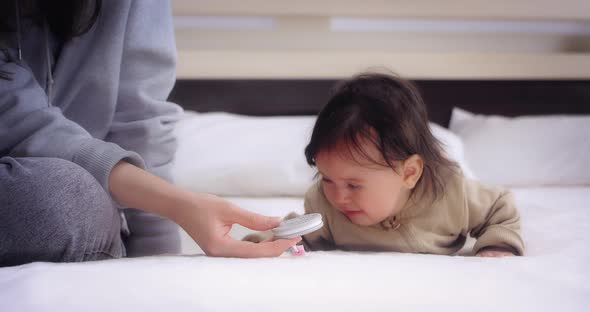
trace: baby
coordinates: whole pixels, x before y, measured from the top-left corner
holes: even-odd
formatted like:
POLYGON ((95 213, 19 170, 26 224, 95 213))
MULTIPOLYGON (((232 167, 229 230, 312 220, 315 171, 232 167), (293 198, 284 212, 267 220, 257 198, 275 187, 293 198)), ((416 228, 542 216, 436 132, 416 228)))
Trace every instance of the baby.
POLYGON ((303 237, 303 244, 310 250, 328 250, 332 249, 442 254, 454 254, 462 248, 469 234, 477 239, 472 252, 479 256, 501 256, 524 255, 524 244, 520 235, 520 218, 511 194, 502 188, 487 186, 465 178, 456 163, 448 159, 429 128, 426 108, 417 90, 410 82, 391 75, 366 72, 341 83, 327 104, 319 114, 309 143, 305 150, 307 162, 318 169, 319 180, 305 194, 305 213, 321 213, 325 224, 323 228, 303 237))

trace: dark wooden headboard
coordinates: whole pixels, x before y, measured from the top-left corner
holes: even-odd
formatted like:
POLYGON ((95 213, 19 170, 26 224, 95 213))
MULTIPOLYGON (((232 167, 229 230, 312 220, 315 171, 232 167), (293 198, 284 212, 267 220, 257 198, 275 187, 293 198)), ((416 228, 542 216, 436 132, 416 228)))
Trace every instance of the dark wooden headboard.
MULTIPOLYGON (((590 80, 416 80, 415 82, 420 90, 428 107, 430 120, 444 126, 448 126, 452 108, 456 106, 477 113, 509 116, 559 114, 590 114, 590 80)), ((261 116, 284 115, 310 115, 317 114, 319 110, 327 101, 330 90, 337 80, 178 80, 170 96, 170 100, 179 104, 188 110, 203 112, 222 111, 240 114, 261 116)))

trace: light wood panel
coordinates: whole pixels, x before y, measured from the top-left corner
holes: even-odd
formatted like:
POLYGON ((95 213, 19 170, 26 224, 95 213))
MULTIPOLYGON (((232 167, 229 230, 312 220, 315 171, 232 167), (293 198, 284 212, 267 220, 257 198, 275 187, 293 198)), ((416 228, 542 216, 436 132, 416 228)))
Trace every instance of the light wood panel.
POLYGON ((182 79, 222 79, 245 78, 324 79, 348 77, 353 74, 371 67, 384 67, 392 70, 405 77, 412 79, 581 79, 590 79, 590 53, 432 53, 333 51, 303 51, 199 50, 179 50, 178 55, 177 78, 182 79))
POLYGON ((373 16, 406 17, 457 18, 529 19, 590 20, 590 0, 497 0, 493 1, 473 0, 403 0, 301 0, 297 1, 277 0, 172 0, 174 15, 261 15, 270 16, 293 15, 316 16, 373 16))

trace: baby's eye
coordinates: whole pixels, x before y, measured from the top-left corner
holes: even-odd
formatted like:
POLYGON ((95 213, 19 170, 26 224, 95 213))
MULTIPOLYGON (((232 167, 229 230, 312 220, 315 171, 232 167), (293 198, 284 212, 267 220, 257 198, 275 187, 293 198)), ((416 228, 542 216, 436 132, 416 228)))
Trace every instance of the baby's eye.
POLYGON ((322 180, 324 183, 332 183, 332 181, 330 179, 323 177, 322 180))
POLYGON ((350 184, 351 183, 347 184, 347 187, 350 189, 355 190, 360 188, 360 187, 359 185, 351 184, 350 184))

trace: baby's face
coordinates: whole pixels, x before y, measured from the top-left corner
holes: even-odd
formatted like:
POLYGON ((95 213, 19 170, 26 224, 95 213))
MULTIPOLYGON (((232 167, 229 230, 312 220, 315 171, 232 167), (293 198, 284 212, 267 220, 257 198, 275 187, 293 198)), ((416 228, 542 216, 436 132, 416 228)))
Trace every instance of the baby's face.
MULTIPOLYGON (((321 184, 325 195, 331 205, 343 214, 352 222, 359 225, 367 226, 377 224, 389 217, 398 213, 402 209, 411 191, 404 186, 401 176, 390 167, 377 165, 359 155, 355 155, 354 160, 347 156, 336 148, 319 152, 314 159, 322 179, 321 184)), ((365 152, 373 159, 382 159, 378 150, 372 144, 364 147, 365 152)))

